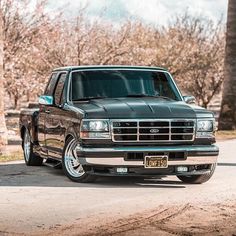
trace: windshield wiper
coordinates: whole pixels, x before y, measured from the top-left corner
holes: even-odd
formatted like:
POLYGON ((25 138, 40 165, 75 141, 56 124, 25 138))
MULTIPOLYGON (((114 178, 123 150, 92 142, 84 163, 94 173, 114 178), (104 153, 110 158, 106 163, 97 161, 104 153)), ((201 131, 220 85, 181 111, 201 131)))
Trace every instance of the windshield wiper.
POLYGON ((154 95, 142 94, 129 94, 125 97, 138 97, 136 98, 141 97, 148 97, 159 98, 173 100, 171 98, 163 96, 158 95, 154 95))
POLYGON ((85 101, 95 99, 99 99, 108 98, 105 96, 97 96, 95 97, 87 97, 75 99, 72 101, 85 101))

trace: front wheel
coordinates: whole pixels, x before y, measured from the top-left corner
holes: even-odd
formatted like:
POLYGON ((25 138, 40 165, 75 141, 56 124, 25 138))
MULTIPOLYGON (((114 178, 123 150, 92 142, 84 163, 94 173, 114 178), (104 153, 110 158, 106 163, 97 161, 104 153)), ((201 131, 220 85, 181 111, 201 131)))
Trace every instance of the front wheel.
POLYGON ((177 176, 182 182, 192 184, 201 184, 207 182, 212 176, 215 170, 216 166, 216 164, 212 164, 210 168, 210 172, 205 174, 199 175, 182 176, 177 176))
POLYGON ((67 177, 73 181, 83 183, 92 182, 95 180, 95 176, 90 175, 87 173, 86 172, 81 164, 80 164, 75 152, 75 150, 77 143, 73 137, 71 137, 66 141, 63 153, 62 162, 62 167, 64 172, 67 177))

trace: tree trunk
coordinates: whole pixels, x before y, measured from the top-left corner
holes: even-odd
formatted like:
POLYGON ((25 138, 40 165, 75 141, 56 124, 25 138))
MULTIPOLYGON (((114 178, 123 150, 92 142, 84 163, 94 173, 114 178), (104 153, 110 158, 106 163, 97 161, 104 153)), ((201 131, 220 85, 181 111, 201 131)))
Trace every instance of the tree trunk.
POLYGON ((14 109, 17 109, 18 101, 18 95, 15 95, 14 98, 14 109))
POLYGON ((1 153, 7 143, 7 131, 5 119, 4 108, 4 86, 3 81, 4 83, 3 70, 3 31, 3 26, 1 10, 0 8, 0 153, 1 153))
POLYGON ((219 122, 219 129, 224 130, 231 130, 236 129, 236 0, 229 0, 228 5, 227 29, 226 42, 225 66, 224 73, 224 80, 223 97, 222 101, 220 117, 219 122))

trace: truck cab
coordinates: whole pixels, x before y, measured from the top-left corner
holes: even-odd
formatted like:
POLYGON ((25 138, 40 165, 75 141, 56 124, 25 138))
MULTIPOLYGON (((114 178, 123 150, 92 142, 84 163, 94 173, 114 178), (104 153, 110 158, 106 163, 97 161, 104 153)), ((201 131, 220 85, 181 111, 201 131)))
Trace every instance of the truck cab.
POLYGON ((55 69, 52 73, 43 95, 39 99, 39 108, 31 110, 22 110, 20 117, 20 128, 26 165, 39 165, 43 163, 54 163, 54 166, 62 166, 64 172, 71 180, 79 182, 91 182, 98 176, 146 176, 175 175, 185 183, 202 183, 208 181, 214 173, 219 151, 215 144, 215 121, 213 113, 194 104, 194 98, 190 96, 183 97, 170 73, 165 69, 154 67, 108 66, 88 66, 86 67, 67 67, 55 69))

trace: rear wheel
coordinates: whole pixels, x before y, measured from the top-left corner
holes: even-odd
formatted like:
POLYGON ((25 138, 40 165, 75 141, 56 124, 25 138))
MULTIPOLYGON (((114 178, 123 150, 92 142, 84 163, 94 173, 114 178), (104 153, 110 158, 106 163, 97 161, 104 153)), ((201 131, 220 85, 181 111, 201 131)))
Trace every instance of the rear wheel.
POLYGON ((72 137, 71 138, 70 136, 66 142, 63 153, 62 162, 62 164, 63 170, 66 176, 73 181, 78 182, 84 183, 88 182, 92 182, 95 180, 95 176, 93 176, 87 173, 86 172, 83 167, 80 163, 78 157, 76 156, 75 149, 77 145, 77 144, 76 140, 72 137))
POLYGON ((33 152, 33 145, 31 139, 30 133, 29 132, 27 128, 24 133, 23 145, 24 157, 26 165, 31 166, 38 166, 42 165, 43 159, 37 155, 33 152))
POLYGON ((205 174, 199 175, 182 176, 177 176, 182 182, 192 184, 201 184, 207 182, 212 176, 215 170, 216 166, 216 164, 212 164, 210 168, 210 172, 205 174))

